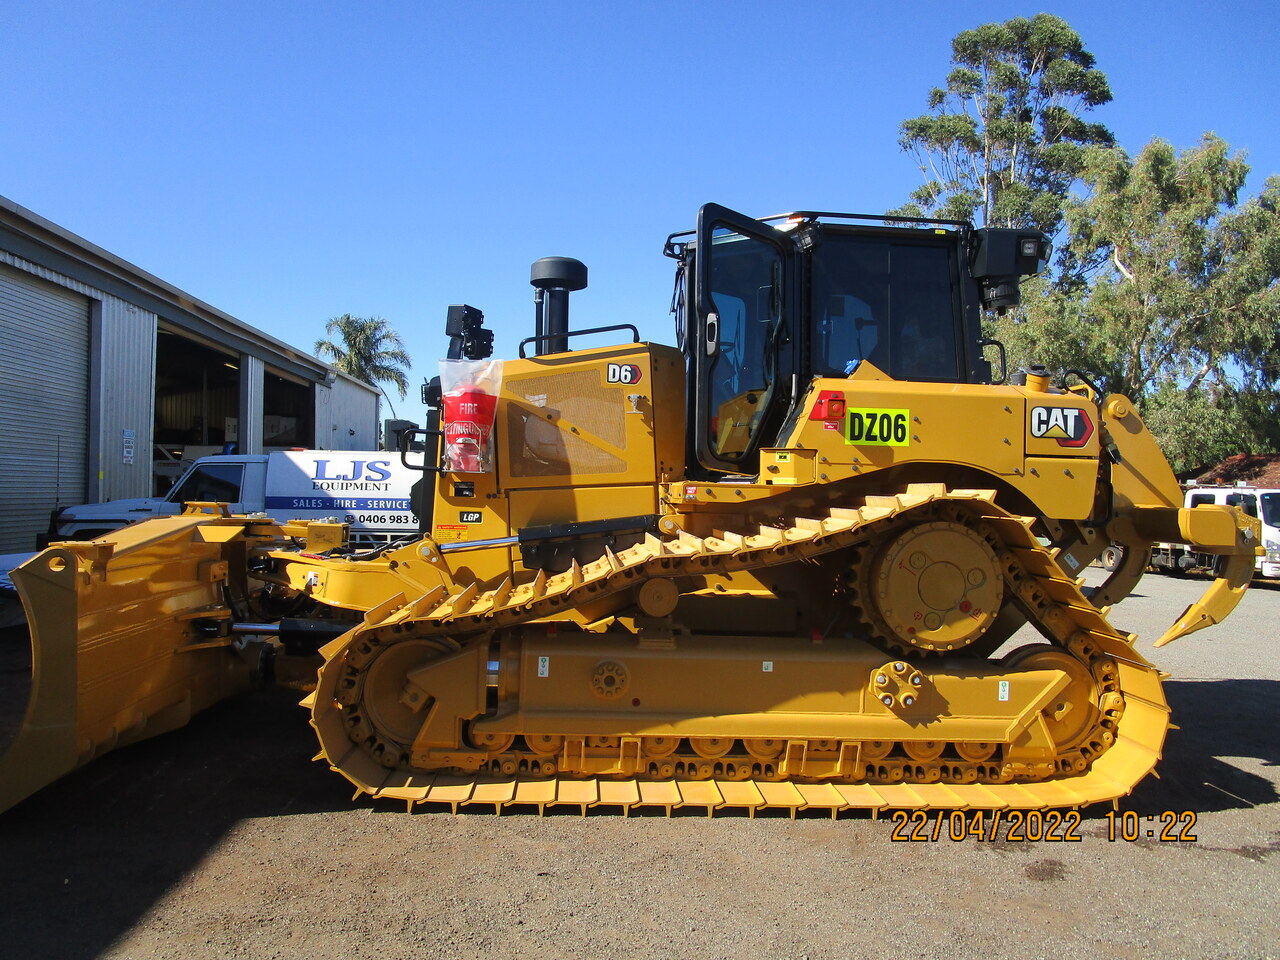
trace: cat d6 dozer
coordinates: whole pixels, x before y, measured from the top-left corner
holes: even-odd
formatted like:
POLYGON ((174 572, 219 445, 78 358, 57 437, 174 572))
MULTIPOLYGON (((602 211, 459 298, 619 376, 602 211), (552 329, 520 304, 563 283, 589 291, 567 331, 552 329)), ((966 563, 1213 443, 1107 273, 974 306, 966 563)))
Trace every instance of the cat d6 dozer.
POLYGON ((422 454, 405 444, 400 455, 420 466, 419 532, 383 549, 359 553, 347 544, 345 515, 378 510, 378 474, 353 461, 315 496, 334 498, 332 523, 229 515, 224 504, 201 503, 88 542, 56 543, 14 573, 31 625, 34 666, 28 712, 0 768, 0 810, 112 747, 181 725, 196 711, 249 685, 269 660, 278 676, 309 677, 306 700, 322 760, 366 795, 451 809, 555 806, 737 809, 1072 808, 1125 796, 1157 763, 1170 719, 1159 672, 1107 618, 1142 576, 1151 542, 1180 540, 1217 557, 1216 578, 1158 642, 1163 643, 1223 619, 1248 587, 1258 543, 1257 522, 1231 506, 1183 507, 1177 480, 1131 403, 1072 371, 1056 382, 1040 367, 1006 379, 1003 347, 982 337, 982 315, 1017 305, 1020 279, 1045 269, 1050 249, 1042 233, 938 221, 809 212, 757 220, 708 203, 694 230, 669 236, 664 252, 676 261, 676 347, 640 342, 634 327, 569 328, 568 294, 587 285, 584 264, 552 257, 533 264, 537 328, 512 360, 494 361, 480 310, 450 307, 449 348, 422 454), (1113 543, 1124 558, 1090 587, 1083 570, 1113 543), (1040 639, 1009 642, 1028 623, 1040 639), (569 347, 586 334, 607 345, 569 347))

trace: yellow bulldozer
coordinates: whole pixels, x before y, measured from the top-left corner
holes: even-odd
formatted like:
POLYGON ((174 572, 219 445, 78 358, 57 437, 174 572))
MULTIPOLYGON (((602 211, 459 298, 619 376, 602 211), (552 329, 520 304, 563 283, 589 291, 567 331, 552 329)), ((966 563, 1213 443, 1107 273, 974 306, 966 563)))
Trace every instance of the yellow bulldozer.
POLYGON ((553 805, 761 810, 1072 808, 1125 796, 1156 765, 1170 720, 1159 673, 1106 616, 1141 578, 1152 541, 1184 541, 1218 558, 1215 580, 1158 643, 1222 620, 1247 588, 1258 545, 1257 522, 1231 506, 1184 507, 1176 478, 1131 403, 1072 371, 1057 383, 1040 367, 1007 378, 1003 347, 982 337, 983 312, 1016 306, 1020 279, 1045 269, 1050 247, 1042 233, 945 222, 806 211, 758 220, 707 203, 693 230, 669 236, 664 252, 676 261, 676 347, 641 342, 633 326, 570 330, 568 294, 586 285, 586 266, 564 257, 534 263, 537 333, 499 365, 480 310, 451 306, 447 328, 453 385, 435 388, 425 455, 402 451, 424 471, 416 504, 420 531, 388 547, 360 553, 348 544, 343 511, 377 508, 356 476, 330 523, 229 515, 224 504, 200 503, 87 542, 56 543, 13 573, 30 622, 34 674, 27 714, 0 765, 0 811, 111 748, 180 726, 197 711, 253 683, 265 668, 303 682, 321 759, 366 795, 449 808, 553 805), (1092 588, 1081 574, 1112 543, 1124 558, 1092 588), (1028 622, 1043 639, 1021 646, 1008 641, 1028 622), (569 349, 585 334, 606 345, 569 349))

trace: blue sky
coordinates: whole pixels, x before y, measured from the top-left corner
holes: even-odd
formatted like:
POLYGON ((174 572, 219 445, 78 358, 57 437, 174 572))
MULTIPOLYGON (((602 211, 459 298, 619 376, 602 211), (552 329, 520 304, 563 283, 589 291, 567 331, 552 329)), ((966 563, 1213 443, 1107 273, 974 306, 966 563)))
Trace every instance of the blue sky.
MULTIPOLYGON (((401 334, 414 361, 412 383, 435 373, 447 304, 464 301, 484 310, 501 356, 514 356, 518 339, 533 333, 529 264, 541 255, 575 256, 589 265, 590 287, 573 298, 570 321, 577 327, 634 322, 646 338, 670 343, 671 263, 660 255, 666 234, 693 226, 698 205, 710 199, 758 216, 802 208, 874 213, 896 205, 919 183, 919 173, 896 145, 899 122, 924 111, 926 94, 949 71, 950 38, 981 23, 1048 10, 1075 27, 1109 78, 1116 101, 1092 113, 1133 153, 1156 135, 1186 148, 1211 129, 1250 158, 1249 196, 1280 166, 1274 103, 1280 101, 1279 28, 1272 3, 1157 2, 1024 4, 805 2, 460 3, 6 2, 0 7, 0 193, 283 341, 308 348, 330 317, 344 312, 385 316, 401 334)), ((419 419, 416 387, 397 412, 419 419)))

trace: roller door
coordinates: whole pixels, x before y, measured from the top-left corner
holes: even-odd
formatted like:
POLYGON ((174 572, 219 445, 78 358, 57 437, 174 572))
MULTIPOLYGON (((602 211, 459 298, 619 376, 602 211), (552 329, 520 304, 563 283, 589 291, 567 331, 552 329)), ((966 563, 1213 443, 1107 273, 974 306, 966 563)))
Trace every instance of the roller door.
POLYGON ((55 507, 82 503, 86 501, 88 393, 90 336, 89 298, 0 263, 0 554, 33 550, 37 535, 47 530, 50 511, 55 507))

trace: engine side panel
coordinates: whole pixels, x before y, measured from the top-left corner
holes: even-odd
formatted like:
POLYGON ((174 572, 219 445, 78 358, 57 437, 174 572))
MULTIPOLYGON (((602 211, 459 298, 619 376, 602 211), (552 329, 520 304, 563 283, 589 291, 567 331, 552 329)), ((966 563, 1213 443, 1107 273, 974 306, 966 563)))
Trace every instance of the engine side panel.
POLYGON ((817 450, 817 482, 834 482, 920 462, 973 468, 997 478, 1026 496, 1044 517, 1081 520, 1092 515, 1098 477, 1099 446, 1096 408, 1078 395, 1037 393, 1021 387, 897 382, 865 373, 845 380, 826 379, 815 381, 795 426, 781 446, 817 450), (844 416, 832 416, 832 400, 838 401, 844 416))

